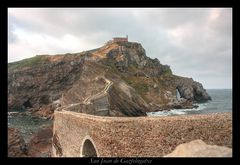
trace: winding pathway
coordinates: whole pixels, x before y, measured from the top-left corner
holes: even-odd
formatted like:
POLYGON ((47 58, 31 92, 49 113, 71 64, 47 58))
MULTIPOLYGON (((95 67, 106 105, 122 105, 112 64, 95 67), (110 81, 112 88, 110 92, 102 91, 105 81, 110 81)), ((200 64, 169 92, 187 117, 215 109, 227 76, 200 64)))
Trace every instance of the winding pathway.
MULTIPOLYGON (((71 107, 76 106, 80 104, 84 104, 89 105, 87 104, 92 104, 92 102, 91 101, 102 97, 106 95, 109 89, 113 84, 114 83, 110 80, 104 77, 103 77, 105 80, 107 84, 104 88, 103 90, 98 93, 97 94, 88 96, 83 102, 76 103, 72 104, 70 104, 62 109, 63 110, 64 110, 71 107)), ((107 109, 102 109, 98 111, 106 110, 107 109)))
POLYGON ((88 97, 83 101, 83 104, 91 104, 91 100, 92 100, 103 97, 103 95, 104 97, 106 93, 107 95, 107 92, 111 86, 112 86, 113 82, 104 77, 103 77, 107 83, 107 84, 103 90, 96 94, 88 97))

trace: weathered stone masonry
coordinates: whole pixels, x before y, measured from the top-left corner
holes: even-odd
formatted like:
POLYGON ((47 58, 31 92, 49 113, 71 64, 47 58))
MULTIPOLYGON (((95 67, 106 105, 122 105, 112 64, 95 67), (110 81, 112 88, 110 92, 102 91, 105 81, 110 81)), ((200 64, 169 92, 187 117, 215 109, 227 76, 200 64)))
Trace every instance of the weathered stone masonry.
POLYGON ((206 115, 179 116, 157 117, 103 117, 68 111, 55 111, 54 128, 54 134, 55 140, 53 146, 53 156, 74 157, 87 156, 110 157, 110 156, 127 157, 159 157, 168 154, 174 150, 176 146, 182 143, 189 142, 196 139, 200 139, 209 144, 232 147, 232 122, 231 113, 226 113, 206 115))

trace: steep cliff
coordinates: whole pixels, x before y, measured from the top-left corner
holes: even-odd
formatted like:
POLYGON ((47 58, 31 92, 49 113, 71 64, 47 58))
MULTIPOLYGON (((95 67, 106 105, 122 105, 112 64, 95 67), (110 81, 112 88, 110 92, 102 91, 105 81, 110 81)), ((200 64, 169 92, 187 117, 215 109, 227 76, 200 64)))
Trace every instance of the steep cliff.
POLYGON ((184 105, 191 107, 194 101, 206 101, 211 99, 201 84, 192 80, 193 79, 173 75, 169 65, 162 65, 158 59, 152 59, 146 56, 145 50, 140 43, 128 42, 109 42, 100 48, 74 54, 56 55, 52 56, 48 55, 39 55, 32 58, 9 64, 8 69, 8 102, 9 110, 32 109, 36 111, 46 106, 50 106, 56 108, 64 108, 73 107, 76 105, 82 107, 87 105, 88 109, 87 113, 94 113, 96 111, 100 111, 106 115, 113 116, 145 116, 147 111, 154 111, 176 107, 184 105), (180 93, 181 99, 177 98, 177 91, 180 93))

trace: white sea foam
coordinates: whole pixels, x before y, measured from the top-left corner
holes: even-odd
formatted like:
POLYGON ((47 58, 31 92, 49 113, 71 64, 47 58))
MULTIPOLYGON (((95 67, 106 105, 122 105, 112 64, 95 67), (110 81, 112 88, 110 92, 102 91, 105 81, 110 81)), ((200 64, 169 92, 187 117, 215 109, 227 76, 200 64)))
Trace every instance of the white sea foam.
POLYGON ((150 112, 146 114, 149 116, 163 116, 178 115, 183 115, 188 114, 188 112, 200 111, 205 109, 207 105, 207 103, 202 104, 204 103, 200 104, 195 104, 198 105, 198 108, 188 109, 178 109, 166 110, 155 112, 150 112))

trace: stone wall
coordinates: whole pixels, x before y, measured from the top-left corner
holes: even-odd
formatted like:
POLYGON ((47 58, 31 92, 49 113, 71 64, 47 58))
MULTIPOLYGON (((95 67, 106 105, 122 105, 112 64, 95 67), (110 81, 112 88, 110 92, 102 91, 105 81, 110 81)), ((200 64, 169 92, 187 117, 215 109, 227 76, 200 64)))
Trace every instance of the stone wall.
POLYGON ((68 111, 56 111, 54 118, 54 127, 53 156, 73 157, 77 157, 85 155, 92 156, 96 155, 99 157, 159 157, 170 153, 180 144, 189 142, 196 139, 200 139, 207 143, 222 146, 232 147, 232 118, 231 113, 225 113, 202 115, 180 116, 152 117, 106 117, 96 116, 68 111))

